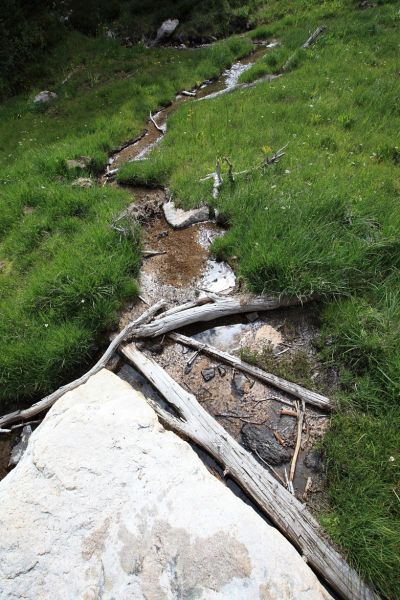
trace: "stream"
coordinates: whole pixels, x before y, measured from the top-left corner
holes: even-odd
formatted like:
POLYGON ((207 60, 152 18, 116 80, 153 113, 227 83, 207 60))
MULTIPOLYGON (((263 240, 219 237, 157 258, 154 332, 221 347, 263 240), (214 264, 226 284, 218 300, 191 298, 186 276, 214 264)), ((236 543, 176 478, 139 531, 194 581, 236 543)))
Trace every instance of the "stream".
MULTIPOLYGON (((276 389, 249 378, 231 368, 216 362, 201 354, 191 362, 193 352, 171 341, 150 340, 140 344, 141 349, 152 356, 179 383, 194 394, 205 409, 217 419, 235 439, 244 445, 267 468, 272 467, 282 480, 288 470, 296 439, 297 419, 280 413, 294 399, 276 389)), ((132 193, 132 204, 126 210, 143 208, 142 236, 144 248, 160 253, 143 258, 140 276, 140 300, 126 307, 119 322, 121 328, 141 313, 145 304, 152 304, 163 297, 171 306, 196 299, 199 294, 210 292, 225 295, 239 292, 234 270, 226 263, 216 261, 209 249, 214 239, 224 234, 224 229, 211 219, 180 229, 172 228, 165 219, 162 207, 169 199, 164 188, 147 188, 139 186, 123 187, 132 193)), ((291 362, 301 371, 302 367, 316 388, 330 388, 335 385, 335 375, 321 368, 312 342, 318 334, 318 308, 310 305, 265 313, 241 315, 187 328, 183 333, 233 354, 238 354, 245 349, 253 353, 263 353, 275 367, 288 369, 291 362)), ((330 419, 311 407, 307 407, 301 447, 294 483, 296 496, 317 512, 325 507, 324 465, 319 452, 312 449, 321 441, 330 419)), ((121 165, 130 161, 144 160, 156 145, 162 143, 163 134, 149 121, 143 134, 135 141, 123 147, 110 157, 106 171, 100 179, 101 185, 118 185, 112 176, 121 165)), ((241 74, 268 50, 264 46, 226 70, 217 81, 206 81, 195 92, 197 99, 235 86, 241 74)), ((129 365, 120 362, 113 365, 113 369, 134 387, 161 401, 154 389, 129 365)), ((19 431, 0 436, 0 479, 10 470, 8 463, 12 447, 19 439, 19 431)), ((168 117, 183 103, 194 101, 193 96, 180 93, 172 103, 155 114, 154 118, 161 129, 167 127, 168 117)), ((235 486, 212 461, 204 459, 208 468, 237 493, 235 486)))

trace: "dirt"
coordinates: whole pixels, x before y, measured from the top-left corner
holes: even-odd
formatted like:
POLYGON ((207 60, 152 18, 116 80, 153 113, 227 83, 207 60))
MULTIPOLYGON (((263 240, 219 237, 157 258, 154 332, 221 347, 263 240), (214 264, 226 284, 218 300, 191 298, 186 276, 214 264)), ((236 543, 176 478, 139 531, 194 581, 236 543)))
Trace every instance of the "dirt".
MULTIPOLYGON (((242 430, 245 425, 259 426, 262 431, 276 435, 283 448, 292 456, 296 440, 297 421, 294 417, 281 415, 281 410, 290 408, 287 403, 293 403, 293 398, 279 390, 247 377, 248 384, 243 387, 244 393, 238 391, 233 379, 240 373, 224 364, 220 372, 218 368, 222 364, 200 354, 188 372, 187 364, 194 352, 165 339, 162 345, 156 340, 147 342, 143 348, 177 381, 186 389, 195 395, 204 408, 220 422, 223 426, 238 442, 243 444, 242 430), (206 382, 202 373, 210 367, 214 369, 214 377, 206 382)), ((300 347, 309 358, 312 375, 322 389, 333 378, 332 374, 325 372, 315 356, 313 340, 317 332, 317 319, 314 307, 283 310, 261 315, 252 323, 246 316, 219 321, 206 330, 201 326, 188 328, 184 333, 229 352, 239 354, 244 344, 255 342, 262 332, 263 343, 270 343, 275 349, 288 348, 288 353, 296 353, 300 347)), ((307 406, 301 446, 294 482, 296 496, 303 502, 307 503, 312 511, 318 512, 327 506, 324 483, 325 475, 323 470, 310 468, 305 463, 307 456, 320 442, 329 425, 329 417, 321 415, 319 411, 307 406)), ((138 379, 142 381, 140 390, 147 394, 150 388, 153 399, 157 399, 157 393, 147 384, 143 389, 143 379, 125 364, 120 374, 138 387, 138 379)), ((290 461, 274 468, 278 478, 285 479, 285 470, 289 473, 290 461)), ((275 357, 275 361, 280 362, 282 354, 275 357)), ((254 457, 263 464, 259 457, 253 452, 254 457)), ((306 461, 310 466, 312 461, 306 461)))

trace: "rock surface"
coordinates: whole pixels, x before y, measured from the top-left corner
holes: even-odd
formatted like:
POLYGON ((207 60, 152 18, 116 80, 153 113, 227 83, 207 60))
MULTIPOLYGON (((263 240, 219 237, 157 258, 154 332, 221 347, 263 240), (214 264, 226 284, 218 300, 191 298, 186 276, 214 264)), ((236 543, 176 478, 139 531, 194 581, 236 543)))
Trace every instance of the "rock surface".
POLYGON ((163 41, 170 37, 175 31, 179 24, 179 19, 168 19, 162 23, 157 32, 156 39, 154 42, 154 45, 160 44, 163 41))
POLYGON ((66 165, 69 170, 79 169, 82 170, 88 168, 91 164, 92 159, 86 156, 82 156, 76 159, 70 159, 66 160, 66 165))
POLYGON ((155 600, 195 599, 204 600, 318 600, 330 598, 299 554, 279 532, 267 524, 252 508, 245 504, 209 472, 188 444, 162 427, 142 395, 109 371, 103 370, 87 383, 60 399, 30 439, 27 451, 18 465, 0 484, 0 600, 94 599, 155 600))
POLYGON ((291 457, 291 453, 278 442, 271 431, 265 427, 256 425, 247 424, 242 427, 242 438, 245 445, 248 449, 257 454, 264 460, 268 462, 269 464, 277 466, 289 461, 291 457))
POLYGON ((33 101, 36 104, 45 104, 51 102, 59 97, 55 94, 57 93, 46 90, 39 92, 34 98, 33 101))
POLYGON ((187 227, 193 224, 209 220, 209 209, 207 205, 199 208, 186 211, 180 208, 176 208, 174 202, 168 202, 163 205, 164 216, 167 222, 174 228, 182 228, 187 227))

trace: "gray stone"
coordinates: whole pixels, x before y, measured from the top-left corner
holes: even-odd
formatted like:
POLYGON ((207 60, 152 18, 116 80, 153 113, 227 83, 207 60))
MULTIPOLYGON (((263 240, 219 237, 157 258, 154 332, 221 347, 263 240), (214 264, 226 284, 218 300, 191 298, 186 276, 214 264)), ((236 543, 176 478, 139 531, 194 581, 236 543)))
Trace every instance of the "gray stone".
POLYGON ((280 465, 289 461, 291 457, 291 453, 285 448, 280 445, 275 438, 272 431, 263 426, 247 424, 243 426, 241 433, 244 445, 250 450, 255 453, 258 453, 261 458, 272 465, 280 465))
POLYGON ((162 23, 157 32, 156 39, 154 45, 159 44, 169 38, 175 31, 179 24, 179 19, 168 19, 162 23))
POLYGON ((249 393, 254 384, 254 381, 249 380, 243 373, 239 372, 235 372, 232 381, 235 391, 242 395, 249 393))
POLYGON ((330 598, 300 555, 286 539, 209 472, 189 444, 161 426, 155 414, 142 395, 111 372, 104 370, 59 400, 30 438, 27 451, 15 469, 0 482, 0 600, 33 600, 74 599, 173 600, 179 598, 206 600, 322 600, 330 598))
POLYGON ((210 367, 202 370, 201 373, 204 380, 205 381, 207 382, 211 380, 215 377, 215 368, 211 367, 210 367))
POLYGON ((217 368, 218 372, 220 376, 221 377, 225 377, 226 373, 226 368, 222 365, 218 365, 217 368))
POLYGON ((323 451, 315 449, 310 451, 305 458, 304 461, 305 466, 315 472, 321 474, 325 473, 325 465, 323 451))
POLYGON ((174 228, 184 228, 196 223, 203 222, 209 220, 209 210, 208 206, 203 206, 199 208, 186 211, 180 208, 176 208, 174 202, 171 201, 164 204, 163 207, 164 215, 167 222, 174 228))
POLYGON ((50 92, 52 91, 44 90, 46 91, 42 91, 35 96, 33 100, 34 104, 44 104, 49 103, 57 99, 58 95, 54 92, 50 92))

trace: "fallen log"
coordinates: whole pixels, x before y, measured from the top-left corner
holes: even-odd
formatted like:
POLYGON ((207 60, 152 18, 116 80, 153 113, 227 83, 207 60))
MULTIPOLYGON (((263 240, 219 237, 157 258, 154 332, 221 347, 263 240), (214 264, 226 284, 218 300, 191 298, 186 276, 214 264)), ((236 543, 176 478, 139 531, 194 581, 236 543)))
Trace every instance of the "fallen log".
POLYGON ((146 322, 167 303, 163 299, 158 302, 147 310, 137 319, 125 327, 112 341, 105 352, 93 367, 87 372, 79 378, 60 388, 51 394, 47 396, 27 409, 14 411, 0 418, 0 429, 7 425, 28 419, 50 408, 61 396, 70 391, 87 382, 90 377, 98 372, 107 365, 109 360, 120 344, 128 338, 132 329, 146 322))
POLYGON ((305 48, 309 48, 316 40, 319 36, 319 35, 325 31, 326 27, 324 26, 319 26, 310 36, 303 45, 302 47, 305 48))
POLYGON ((187 302, 187 303, 176 306, 156 316, 154 320, 158 320, 161 318, 181 312, 185 310, 213 302, 215 300, 210 296, 206 295, 191 302, 187 302))
POLYGON ((165 372, 156 362, 137 350, 134 344, 120 346, 120 351, 127 360, 146 377, 167 401, 178 416, 174 416, 156 402, 148 400, 162 421, 172 429, 195 443, 208 452, 257 504, 278 528, 302 554, 312 568, 345 600, 379 600, 378 596, 366 585, 327 539, 321 527, 303 505, 283 487, 259 464, 257 460, 236 442, 214 418, 205 411, 194 396, 186 391, 165 372))
POLYGON ((294 306, 317 299, 317 296, 311 296, 303 300, 294 297, 286 298, 252 297, 248 299, 235 297, 221 298, 216 298, 212 304, 206 304, 201 306, 197 306, 157 319, 146 325, 132 329, 131 335, 132 339, 137 338, 156 337, 194 323, 211 321, 223 317, 236 314, 251 312, 275 310, 281 308, 294 306))
MULTIPOLYGON (((214 347, 178 333, 170 333, 168 337, 174 341, 201 351, 215 359, 223 362, 234 368, 254 377, 262 382, 273 386, 285 392, 321 409, 332 410, 332 404, 329 398, 286 380, 247 363, 243 361, 238 357, 229 354, 214 347)), ((297 417, 297 412, 293 414, 297 417)))
POLYGON ((166 132, 166 127, 159 126, 156 122, 153 116, 151 111, 150 110, 149 118, 152 123, 156 129, 158 131, 162 134, 164 135, 166 132))

